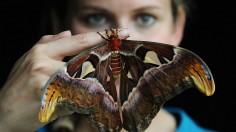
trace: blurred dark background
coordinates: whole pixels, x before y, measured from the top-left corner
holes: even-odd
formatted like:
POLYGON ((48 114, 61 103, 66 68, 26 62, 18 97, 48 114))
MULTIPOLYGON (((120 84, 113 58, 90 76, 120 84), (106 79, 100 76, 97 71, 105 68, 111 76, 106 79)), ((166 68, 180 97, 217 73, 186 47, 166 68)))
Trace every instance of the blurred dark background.
MULTIPOLYGON (((186 48, 196 53, 204 60, 211 70, 215 80, 216 86, 216 91, 214 95, 210 97, 206 97, 194 89, 188 90, 180 95, 165 103, 165 106, 175 106, 184 108, 190 116, 194 118, 198 124, 204 127, 221 131, 233 131, 236 127, 236 108, 234 108, 236 104, 234 97, 236 92, 234 84, 235 78, 235 68, 234 64, 235 58, 235 48, 233 47, 236 43, 236 33, 235 35, 236 27, 234 5, 232 2, 226 1, 225 2, 218 0, 212 1, 194 0, 196 6, 192 12, 192 16, 187 23, 184 39, 183 40, 181 46, 186 48)), ((40 29, 39 25, 42 13, 44 10, 43 1, 20 1, 0 1, 0 44, 1 49, 0 56, 1 68, 0 75, 0 84, 3 85, 15 61, 27 51, 31 48, 31 46, 42 36, 38 32, 40 29)))

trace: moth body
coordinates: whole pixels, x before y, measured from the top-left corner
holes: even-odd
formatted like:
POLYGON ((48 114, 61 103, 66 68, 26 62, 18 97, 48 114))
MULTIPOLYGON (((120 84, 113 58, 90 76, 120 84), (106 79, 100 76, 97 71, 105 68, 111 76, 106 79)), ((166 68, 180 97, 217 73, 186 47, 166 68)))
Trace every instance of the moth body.
POLYGON ((111 60, 110 67, 113 74, 114 79, 117 80, 115 79, 119 78, 121 70, 121 62, 120 55, 117 53, 113 53, 111 54, 111 58, 110 62, 111 60))
POLYGON ((207 96, 211 96, 215 91, 215 84, 210 70, 202 59, 192 52, 186 49, 166 44, 155 42, 141 41, 120 39, 118 35, 118 30, 112 30, 110 35, 106 29, 106 37, 102 36, 98 31, 98 34, 108 42, 105 44, 103 43, 97 47, 90 49, 79 54, 69 61, 66 66, 59 70, 49 79, 42 97, 41 107, 39 115, 39 121, 44 122, 49 121, 57 106, 61 105, 86 117, 91 124, 99 131, 120 131, 124 128, 126 131, 135 132, 144 131, 150 126, 151 122, 165 102, 186 90, 194 87, 207 96))

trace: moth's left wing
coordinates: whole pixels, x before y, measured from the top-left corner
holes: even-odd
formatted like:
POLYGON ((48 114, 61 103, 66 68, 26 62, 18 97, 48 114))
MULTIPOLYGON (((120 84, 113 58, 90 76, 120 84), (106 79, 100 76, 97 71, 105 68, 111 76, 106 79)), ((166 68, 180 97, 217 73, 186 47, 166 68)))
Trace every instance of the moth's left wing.
POLYGON ((94 112, 98 106, 101 101, 103 100, 105 91, 101 83, 97 79, 93 77, 95 70, 94 66, 99 62, 99 58, 93 54, 94 50, 105 46, 102 44, 94 48, 87 50, 76 56, 72 59, 66 63, 67 64, 54 73, 50 78, 45 86, 41 102, 41 106, 39 114, 39 120, 42 122, 46 122, 50 119, 56 108, 56 107, 61 106, 65 108, 79 113, 88 114, 94 112))
POLYGON ((117 102, 117 93, 114 82, 114 78, 110 66, 110 54, 111 56, 110 48, 107 47, 107 44, 101 44, 94 48, 85 51, 72 58, 66 65, 56 72, 49 80, 45 88, 42 99, 41 108, 39 114, 39 120, 42 122, 47 122, 50 118, 54 112, 57 106, 62 106, 68 109, 76 112, 82 114, 87 117, 88 121, 96 128, 101 131, 115 130, 118 131, 122 128, 122 123, 121 123, 119 110, 117 102))
POLYGON ((121 81, 120 94, 122 107, 123 125, 124 128, 129 131, 143 131, 150 125, 151 121, 156 115, 163 104, 168 100, 189 88, 196 87, 200 91, 206 95, 209 96, 214 93, 215 89, 214 81, 210 70, 202 59, 198 56, 192 52, 186 49, 165 44, 153 42, 123 40, 121 46, 120 53, 125 64, 123 71, 121 75, 121 81))

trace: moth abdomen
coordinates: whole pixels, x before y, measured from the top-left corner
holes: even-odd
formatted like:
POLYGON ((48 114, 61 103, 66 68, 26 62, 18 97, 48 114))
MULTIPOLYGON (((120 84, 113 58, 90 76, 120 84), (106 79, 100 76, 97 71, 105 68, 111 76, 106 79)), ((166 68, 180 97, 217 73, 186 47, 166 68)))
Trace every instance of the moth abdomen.
POLYGON ((111 56, 110 63, 111 61, 110 66, 111 70, 114 78, 115 79, 119 78, 121 70, 121 58, 119 54, 117 53, 112 53, 111 56))

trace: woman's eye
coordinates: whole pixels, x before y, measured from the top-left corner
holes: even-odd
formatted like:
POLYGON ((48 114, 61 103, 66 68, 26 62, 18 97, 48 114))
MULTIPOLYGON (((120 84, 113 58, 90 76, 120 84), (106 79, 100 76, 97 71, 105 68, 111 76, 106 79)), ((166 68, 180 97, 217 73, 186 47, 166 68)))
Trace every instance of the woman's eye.
POLYGON ((95 26, 102 26, 106 24, 107 23, 107 19, 105 15, 97 13, 98 14, 90 14, 86 16, 85 15, 84 21, 86 25, 97 27, 95 26))
POLYGON ((150 26, 154 24, 156 20, 157 19, 153 16, 148 14, 140 14, 142 15, 138 15, 136 18, 137 24, 140 26, 144 26, 145 27, 146 26, 150 26))

